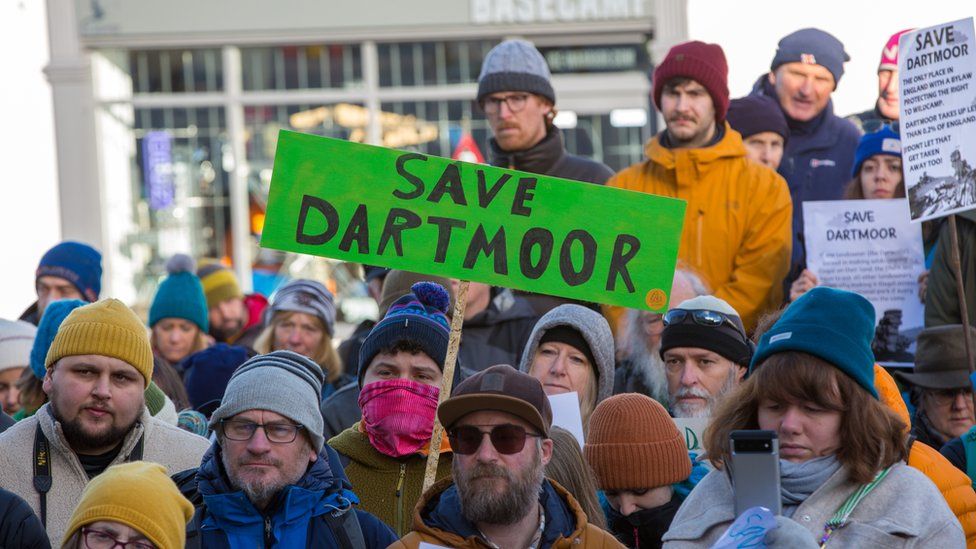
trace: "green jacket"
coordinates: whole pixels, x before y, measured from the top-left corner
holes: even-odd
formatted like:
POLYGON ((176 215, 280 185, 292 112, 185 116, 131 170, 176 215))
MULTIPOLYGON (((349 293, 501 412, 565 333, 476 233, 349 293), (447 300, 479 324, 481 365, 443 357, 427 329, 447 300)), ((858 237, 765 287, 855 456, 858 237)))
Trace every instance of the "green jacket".
MULTIPOLYGON (((961 315, 954 271, 951 266, 951 241, 948 222, 941 226, 937 247, 928 278, 925 308, 925 326, 930 327, 951 324, 961 324, 961 315)), ((976 211, 972 210, 956 215, 962 276, 967 304, 970 325, 976 325, 976 211)))
MULTIPOLYGON (((341 458, 348 458, 349 462, 345 466, 345 472, 361 502, 359 508, 376 516, 392 528, 401 537, 411 531, 414 507, 421 498, 427 458, 419 453, 400 459, 391 458, 374 449, 365 433, 361 432, 358 422, 330 440, 328 444, 339 453, 341 458)), ((438 464, 437 481, 451 476, 452 454, 442 453, 438 464)))

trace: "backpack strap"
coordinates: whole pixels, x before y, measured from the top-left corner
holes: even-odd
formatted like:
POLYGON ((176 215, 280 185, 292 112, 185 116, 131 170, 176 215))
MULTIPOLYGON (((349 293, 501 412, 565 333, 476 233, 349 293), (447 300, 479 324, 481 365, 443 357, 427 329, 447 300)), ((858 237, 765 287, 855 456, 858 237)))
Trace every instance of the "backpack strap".
POLYGON ((366 549, 365 539, 356 513, 351 504, 347 509, 324 514, 325 521, 338 541, 338 546, 351 549, 366 549))

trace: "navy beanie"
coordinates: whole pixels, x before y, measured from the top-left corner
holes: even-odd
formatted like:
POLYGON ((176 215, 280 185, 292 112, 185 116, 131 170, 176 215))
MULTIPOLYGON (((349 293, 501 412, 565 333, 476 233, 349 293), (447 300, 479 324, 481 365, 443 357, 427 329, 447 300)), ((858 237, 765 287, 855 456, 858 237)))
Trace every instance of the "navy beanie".
POLYGON ((864 161, 876 155, 887 155, 901 157, 902 151, 900 137, 891 127, 885 125, 877 131, 863 135, 858 144, 855 154, 855 159, 852 172, 852 176, 856 177, 864 161))
POLYGON ((851 59, 845 51, 843 43, 831 34, 816 28, 808 28, 799 30, 784 37, 779 41, 777 50, 771 65, 771 70, 775 71, 781 64, 795 62, 820 65, 828 69, 834 77, 835 88, 844 73, 843 64, 851 59))
POLYGON ((400 341, 418 344, 442 371, 445 362, 450 332, 450 324, 446 316, 450 302, 449 294, 445 288, 438 284, 430 282, 419 282, 412 285, 411 292, 395 300, 385 315, 368 334, 360 349, 358 379, 361 388, 366 370, 374 358, 382 350, 388 348, 400 341))
POLYGON ((749 96, 732 100, 730 103, 726 118, 732 128, 741 134, 744 139, 763 132, 773 132, 784 138, 784 144, 789 138, 790 130, 784 114, 776 100, 767 96, 749 96))
POLYGON ((53 276, 62 278, 69 281, 75 286, 88 302, 97 302, 100 293, 102 270, 100 253, 92 247, 83 243, 72 241, 64 241, 49 249, 41 259, 36 271, 35 280, 43 276, 53 276))
POLYGON ((166 268, 169 275, 159 286, 149 310, 148 325, 152 327, 164 318, 179 318, 192 322, 204 333, 209 331, 209 312, 201 280, 194 274, 195 266, 193 259, 183 254, 176 254, 166 263, 166 268))
POLYGON ((750 374, 773 354, 791 351, 807 353, 822 359, 836 367, 851 378, 878 400, 879 396, 874 384, 874 357, 871 347, 875 329, 875 309, 867 299, 856 293, 820 286, 807 292, 787 307, 778 321, 761 337, 749 369, 750 374))
POLYGON ((184 381, 191 406, 197 411, 201 411, 205 405, 212 403, 218 404, 223 397, 227 385, 232 375, 236 369, 254 354, 244 347, 228 345, 224 343, 219 343, 191 355, 183 361, 182 366, 184 370, 184 381))

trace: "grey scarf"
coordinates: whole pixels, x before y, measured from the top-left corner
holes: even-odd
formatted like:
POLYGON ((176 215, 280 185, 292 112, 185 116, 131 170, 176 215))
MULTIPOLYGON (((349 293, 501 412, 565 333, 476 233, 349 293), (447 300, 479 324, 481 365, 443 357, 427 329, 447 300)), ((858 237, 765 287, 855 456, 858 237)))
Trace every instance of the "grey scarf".
POLYGON ((784 515, 790 517, 797 506, 801 504, 815 491, 827 481, 841 466, 835 455, 812 459, 801 463, 795 463, 780 459, 781 492, 784 515))

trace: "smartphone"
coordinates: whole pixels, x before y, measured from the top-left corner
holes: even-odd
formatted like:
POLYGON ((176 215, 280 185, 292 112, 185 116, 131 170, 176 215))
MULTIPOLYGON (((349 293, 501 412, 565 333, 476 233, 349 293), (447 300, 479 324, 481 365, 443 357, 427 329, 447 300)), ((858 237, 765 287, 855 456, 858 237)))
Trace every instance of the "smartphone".
POLYGON ((777 516, 782 513, 781 497, 778 437, 775 431, 763 430, 737 430, 730 433, 731 463, 729 472, 733 488, 736 517, 748 509, 757 506, 765 507, 777 516))

